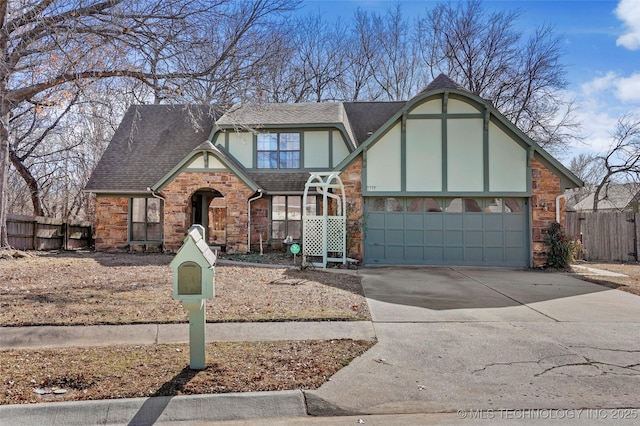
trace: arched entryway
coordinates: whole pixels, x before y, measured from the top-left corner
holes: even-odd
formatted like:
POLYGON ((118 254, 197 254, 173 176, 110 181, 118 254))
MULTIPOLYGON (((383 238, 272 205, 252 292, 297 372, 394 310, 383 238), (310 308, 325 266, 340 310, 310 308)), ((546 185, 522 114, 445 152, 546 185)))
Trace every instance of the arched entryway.
POLYGON ((208 245, 224 249, 226 245, 226 233, 227 211, 226 201, 220 192, 212 188, 198 189, 191 197, 190 220, 191 224, 200 224, 206 229, 205 236, 208 245))

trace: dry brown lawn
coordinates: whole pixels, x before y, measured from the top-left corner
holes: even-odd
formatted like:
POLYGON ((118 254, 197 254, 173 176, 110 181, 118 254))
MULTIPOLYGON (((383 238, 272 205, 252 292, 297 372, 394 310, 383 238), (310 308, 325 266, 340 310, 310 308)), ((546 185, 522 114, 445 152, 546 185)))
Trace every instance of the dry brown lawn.
MULTIPOLYGON (((189 369, 188 345, 154 345, 28 350, 0 349, 0 404, 10 404, 70 400, 82 400, 173 395, 317 388, 333 374, 373 345, 373 341, 334 340, 330 341, 304 341, 213 343, 207 345, 207 368, 197 372, 189 369)), ((0 259, 0 326, 125 324, 187 322, 188 318, 180 303, 172 298, 172 274, 168 264, 173 257, 161 254, 115 254, 86 252, 57 254, 31 253, 20 259, 0 259)), ((358 276, 320 271, 219 265, 216 269, 216 298, 207 304, 207 320, 211 322, 250 321, 369 320, 370 316, 358 276)))
MULTIPOLYGON (((168 265, 173 257, 161 254, 116 254, 88 252, 55 254, 40 253, 16 260, 0 260, 0 325, 5 326, 46 325, 79 325, 187 322, 188 318, 179 301, 172 299, 172 272, 168 265)), ((370 319, 359 276, 314 270, 217 265, 215 277, 215 298, 207 304, 207 322, 319 320, 366 320, 370 319)))
POLYGON ((607 277, 588 275, 585 271, 578 268, 573 268, 573 271, 582 278, 588 281, 600 284, 609 287, 628 292, 640 296, 640 264, 632 263, 602 263, 582 262, 581 265, 587 266, 593 268, 624 274, 626 277, 607 277))

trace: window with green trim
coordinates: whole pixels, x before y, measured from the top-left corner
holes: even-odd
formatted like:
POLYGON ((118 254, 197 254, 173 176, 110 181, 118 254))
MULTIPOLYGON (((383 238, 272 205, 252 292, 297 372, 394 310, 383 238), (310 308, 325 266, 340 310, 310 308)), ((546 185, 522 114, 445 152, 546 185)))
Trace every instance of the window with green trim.
POLYGON ((265 133, 257 135, 257 167, 267 169, 285 169, 300 168, 300 133, 265 133))
POLYGON ((130 241, 139 242, 151 242, 156 243, 161 242, 161 203, 159 199, 155 198, 130 198, 130 241))

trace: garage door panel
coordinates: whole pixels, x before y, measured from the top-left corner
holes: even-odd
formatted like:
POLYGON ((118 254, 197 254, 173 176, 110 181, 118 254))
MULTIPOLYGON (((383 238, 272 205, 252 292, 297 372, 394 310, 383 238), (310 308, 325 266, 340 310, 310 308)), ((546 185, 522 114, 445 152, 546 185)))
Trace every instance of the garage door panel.
POLYGON ((444 249, 441 245, 440 247, 425 247, 424 251, 425 255, 424 259, 429 263, 434 264, 442 264, 444 261, 444 249))
POLYGON ((486 247, 484 251, 485 257, 484 261, 488 264, 494 264, 498 265, 504 261, 504 249, 500 247, 486 247))
POLYGON ((463 231, 457 231, 447 230, 445 233, 445 246, 457 246, 461 247, 463 244, 464 239, 463 238, 464 235, 463 231))
POLYGON ((386 245, 385 244, 385 230, 383 229, 368 229, 367 232, 367 240, 369 244, 378 244, 382 246, 386 245))
POLYGON ((522 214, 504 214, 504 230, 522 230, 523 216, 522 214))
POLYGON ((484 251, 482 247, 473 248, 467 247, 466 246, 464 260, 469 263, 480 263, 483 261, 484 257, 483 255, 484 251))
POLYGON ((417 261, 421 262, 424 261, 424 253, 425 247, 422 246, 410 247, 409 246, 405 248, 405 259, 411 263, 413 261, 417 261))
POLYGON ((409 230, 404 232, 404 241, 407 246, 424 246, 424 239, 423 235, 424 231, 420 230, 409 230))
POLYGON ((503 228, 503 214, 488 214, 484 216, 484 230, 498 231, 502 232, 503 228))
POLYGON ((483 237, 483 233, 482 229, 477 231, 466 231, 465 234, 465 240, 464 242, 465 246, 483 247, 484 238, 483 237))
POLYGON ((381 245, 368 245, 367 248, 368 258, 369 258, 373 261, 381 261, 385 259, 385 247, 381 245))
POLYGON ((404 245, 404 230, 396 230, 390 229, 392 230, 387 230, 385 235, 386 235, 385 243, 388 245, 404 245))
POLYGON ((426 229, 436 229, 440 230, 444 228, 444 218, 443 214, 427 213, 424 217, 424 224, 426 229))
POLYGON ((423 215, 413 214, 406 214, 404 220, 405 225, 405 229, 414 230, 423 230, 424 226, 423 215))
POLYGON ((369 213, 369 214, 367 218, 367 224, 370 229, 384 229, 385 225, 385 214, 383 213, 369 213))
POLYGON ((504 236, 502 231, 484 231, 484 241, 485 247, 489 248, 494 247, 503 247, 503 240, 504 236))
POLYGON ((447 263, 463 263, 464 255, 464 249, 461 247, 445 247, 444 252, 444 261, 447 263))
POLYGON ((515 263, 519 262, 522 258, 527 257, 527 254, 523 248, 507 248, 509 249, 505 249, 505 259, 507 264, 515 263))
POLYGON ((389 214, 389 212, 386 216, 385 224, 387 229, 400 229, 400 230, 404 229, 404 214, 401 213, 397 214, 389 214))
POLYGON ((524 232, 518 231, 506 231, 505 234, 505 247, 518 247, 524 245, 525 240, 524 232))
POLYGON ((444 221, 445 229, 462 229, 463 227, 463 218, 462 214, 448 214, 444 215, 444 221))
POLYGON ((386 258, 392 261, 392 263, 403 263, 405 250, 404 246, 395 246, 391 245, 386 247, 386 251, 385 252, 386 258))
POLYGON ((444 230, 425 230, 424 233, 424 241, 426 245, 431 246, 435 245, 442 246, 444 242, 444 230))
POLYGON ((483 229, 483 216, 480 214, 469 214, 464 216, 464 228, 467 229, 479 229, 479 230, 483 229))

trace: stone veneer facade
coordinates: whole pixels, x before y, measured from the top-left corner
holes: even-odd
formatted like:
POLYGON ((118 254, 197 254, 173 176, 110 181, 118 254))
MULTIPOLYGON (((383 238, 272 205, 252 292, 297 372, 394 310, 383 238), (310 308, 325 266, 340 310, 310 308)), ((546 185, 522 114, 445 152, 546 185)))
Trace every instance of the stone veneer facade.
MULTIPOLYGON (((161 195, 165 198, 163 220, 164 251, 175 251, 181 246, 183 238, 190 224, 190 198, 197 190, 211 188, 220 192, 224 197, 227 209, 226 236, 227 251, 241 253, 247 251, 248 209, 248 200, 255 192, 232 173, 218 172, 193 172, 185 171, 179 175, 161 191, 161 195)), ((546 249, 544 243, 544 234, 551 222, 555 221, 555 204, 556 196, 562 193, 561 183, 558 177, 538 160, 534 158, 532 162, 532 195, 531 199, 532 213, 532 251, 534 267, 542 266, 546 261, 546 249)), ((128 197, 99 195, 96 199, 96 250, 127 250, 128 214, 128 197)), ((362 156, 355 158, 340 175, 344 185, 347 202, 347 248, 349 257, 362 260, 364 247, 362 223, 363 202, 362 191, 362 156)), ((269 238, 269 202, 267 196, 252 202, 251 248, 255 251, 259 250, 260 232, 266 245, 269 238)))
POLYGON ((95 200, 96 204, 95 212, 95 246, 96 250, 103 251, 123 250, 128 249, 128 225, 129 197, 121 196, 108 196, 98 195, 95 200))
POLYGON ((226 244, 227 252, 234 253, 242 253, 247 251, 248 198, 255 192, 231 172, 193 172, 185 171, 180 174, 159 192, 165 200, 164 207, 164 222, 163 226, 164 250, 173 252, 180 248, 187 230, 190 225, 191 198, 194 193, 201 189, 214 189, 222 194, 226 202, 227 213, 226 230, 226 244))
POLYGON ((363 169, 362 164, 363 164, 361 155, 356 158, 341 172, 340 177, 343 183, 344 187, 347 206, 346 208, 347 218, 347 256, 355 259, 362 260, 364 256, 363 221, 363 216, 362 175, 363 169))
MULTIPOLYGON (((538 160, 535 157, 532 161, 531 171, 532 175, 532 194, 531 198, 532 214, 531 220, 532 238, 533 267, 543 266, 547 261, 544 239, 546 231, 550 224, 556 220, 555 214, 556 208, 555 204, 557 196, 563 193, 561 186, 561 179, 546 167, 538 160)), ((561 208, 561 213, 560 222, 564 226, 564 213, 561 208)))

